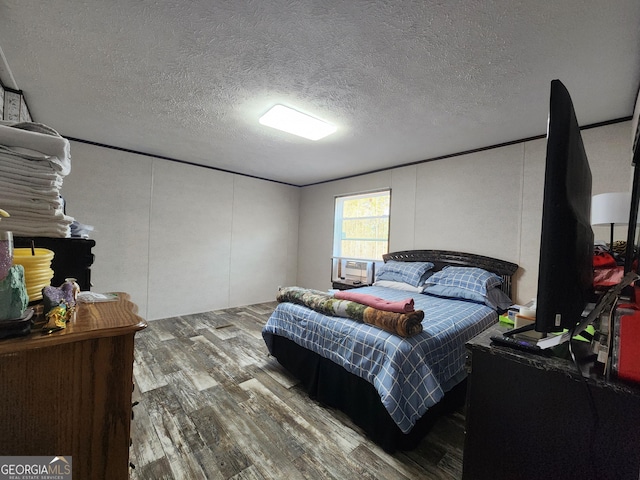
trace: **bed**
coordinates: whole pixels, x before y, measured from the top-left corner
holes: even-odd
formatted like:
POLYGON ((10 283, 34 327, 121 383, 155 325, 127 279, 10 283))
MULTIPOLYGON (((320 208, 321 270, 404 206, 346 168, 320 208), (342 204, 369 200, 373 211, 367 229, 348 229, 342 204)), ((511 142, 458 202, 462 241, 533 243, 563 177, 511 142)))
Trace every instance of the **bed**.
POLYGON ((516 264, 480 255, 440 250, 413 250, 386 254, 375 284, 350 291, 396 303, 411 299, 417 313, 424 313, 419 332, 402 336, 352 318, 330 315, 284 296, 263 329, 262 334, 270 354, 286 369, 298 379, 311 397, 324 404, 343 411, 375 442, 389 452, 414 449, 440 415, 463 404, 466 390, 465 343, 498 320, 498 310, 508 307, 516 264))

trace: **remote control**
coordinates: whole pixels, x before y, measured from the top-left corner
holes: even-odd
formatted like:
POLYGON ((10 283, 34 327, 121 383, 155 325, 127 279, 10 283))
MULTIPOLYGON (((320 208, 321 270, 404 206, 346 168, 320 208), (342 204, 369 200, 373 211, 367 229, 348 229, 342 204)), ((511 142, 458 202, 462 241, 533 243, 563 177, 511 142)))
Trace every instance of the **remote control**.
POLYGON ((515 338, 511 337, 497 336, 491 336, 490 338, 492 342, 496 344, 534 353, 541 354, 546 354, 547 352, 539 346, 528 341, 515 338))

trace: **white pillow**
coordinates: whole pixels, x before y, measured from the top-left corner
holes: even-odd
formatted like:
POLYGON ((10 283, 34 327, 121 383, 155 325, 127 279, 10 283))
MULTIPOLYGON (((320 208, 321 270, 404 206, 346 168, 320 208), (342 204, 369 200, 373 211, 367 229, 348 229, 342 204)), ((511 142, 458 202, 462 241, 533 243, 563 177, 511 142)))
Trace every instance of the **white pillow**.
POLYGON ((404 282, 401 282, 389 280, 378 280, 372 285, 377 286, 391 288, 413 292, 418 293, 423 293, 424 286, 417 287, 404 282))

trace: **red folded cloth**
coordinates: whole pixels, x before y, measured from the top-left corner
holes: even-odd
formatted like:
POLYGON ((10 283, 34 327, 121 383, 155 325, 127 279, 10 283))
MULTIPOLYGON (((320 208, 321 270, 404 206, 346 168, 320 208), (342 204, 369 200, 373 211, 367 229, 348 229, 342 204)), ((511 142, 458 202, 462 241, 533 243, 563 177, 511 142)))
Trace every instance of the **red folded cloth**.
POLYGON ((618 284, 622 279, 624 275, 624 266, 618 266, 613 268, 604 268, 594 269, 594 276, 593 283, 594 287, 599 288, 605 288, 614 286, 618 284))
POLYGON ((606 252, 596 251, 595 250, 593 258, 593 268, 595 269, 616 267, 616 261, 614 257, 610 254, 606 252))
POLYGON ((334 298, 351 301, 366 305, 374 308, 380 310, 397 313, 408 313, 414 311, 414 300, 411 298, 399 301, 390 301, 372 295, 345 290, 347 291, 338 291, 334 294, 334 298))

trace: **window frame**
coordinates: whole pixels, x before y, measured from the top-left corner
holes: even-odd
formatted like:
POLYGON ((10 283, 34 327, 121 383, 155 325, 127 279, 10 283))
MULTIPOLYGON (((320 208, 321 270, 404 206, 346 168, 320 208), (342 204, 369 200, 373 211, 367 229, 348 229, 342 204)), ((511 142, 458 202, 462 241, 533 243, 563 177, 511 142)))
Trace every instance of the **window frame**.
MULTIPOLYGON (((389 212, 387 216, 362 217, 358 218, 387 218, 387 224, 386 241, 387 247, 385 253, 388 253, 390 240, 391 204, 392 189, 390 187, 357 193, 336 195, 334 198, 334 219, 333 244, 332 248, 333 253, 333 257, 347 258, 360 260, 379 261, 383 258, 364 258, 344 255, 342 251, 342 224, 345 218, 343 212, 344 202, 347 200, 388 195, 389 199, 389 212)), ((382 240, 373 240, 361 239, 365 242, 374 242, 382 240)))

